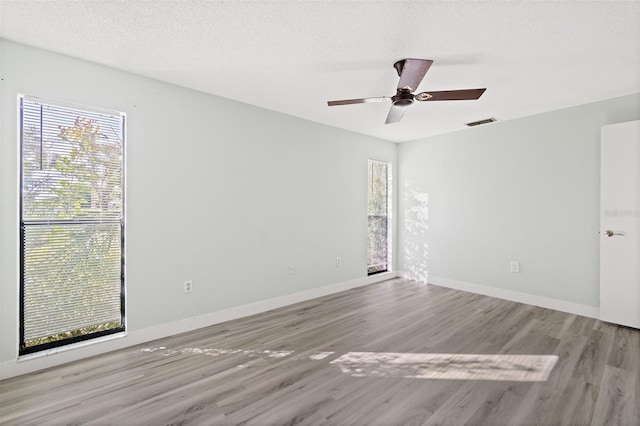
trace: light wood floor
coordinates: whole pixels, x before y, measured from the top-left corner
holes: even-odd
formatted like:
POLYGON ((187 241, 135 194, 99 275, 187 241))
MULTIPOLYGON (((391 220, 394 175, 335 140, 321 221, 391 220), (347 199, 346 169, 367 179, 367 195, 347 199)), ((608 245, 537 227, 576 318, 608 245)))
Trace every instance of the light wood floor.
POLYGON ((578 316, 404 280, 396 279, 241 319, 1 382, 0 417, 2 424, 56 424, 171 425, 194 424, 231 425, 241 424, 426 425, 640 425, 640 331, 578 316), (556 362, 547 378, 542 364, 556 362), (464 380, 470 374, 476 379, 464 380))

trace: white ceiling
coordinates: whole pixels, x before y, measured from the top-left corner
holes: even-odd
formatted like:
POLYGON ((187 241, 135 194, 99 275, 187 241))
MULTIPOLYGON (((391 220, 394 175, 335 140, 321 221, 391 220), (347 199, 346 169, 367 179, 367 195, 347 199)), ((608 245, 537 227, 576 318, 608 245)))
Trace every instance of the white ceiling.
POLYGON ((262 1, 258 2, 178 1, 60 1, 0 0, 0 37, 65 54, 325 124, 398 142, 464 129, 463 123, 491 117, 506 120, 618 96, 640 92, 640 1, 587 2, 438 2, 368 1, 350 2, 262 1), (407 110, 401 123, 384 125, 389 103, 380 103, 327 107, 326 100, 393 95, 399 78, 392 65, 396 60, 409 57, 435 60, 417 91, 487 87, 481 100, 419 103, 407 110))

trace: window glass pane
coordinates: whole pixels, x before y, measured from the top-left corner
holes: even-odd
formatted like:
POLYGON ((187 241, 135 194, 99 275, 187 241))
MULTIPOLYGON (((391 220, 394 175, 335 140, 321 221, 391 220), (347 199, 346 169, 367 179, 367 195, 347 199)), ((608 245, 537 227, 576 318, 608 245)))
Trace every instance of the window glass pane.
POLYGON ((369 161, 369 170, 368 215, 387 216, 387 194, 387 171, 388 165, 384 163, 369 161))
POLYGON ((376 272, 382 272, 387 270, 387 246, 388 242, 387 237, 387 216, 369 216, 368 222, 369 244, 369 248, 368 263, 369 273, 376 272))
POLYGON ((54 225, 26 226, 24 234, 24 338, 27 346, 49 340, 81 333, 119 327, 121 319, 120 299, 121 291, 121 233, 119 224, 74 224, 70 225, 54 225))
POLYGON ((122 120, 120 116, 109 116, 32 102, 24 102, 23 109, 23 220, 105 218, 119 219, 122 215, 122 120))

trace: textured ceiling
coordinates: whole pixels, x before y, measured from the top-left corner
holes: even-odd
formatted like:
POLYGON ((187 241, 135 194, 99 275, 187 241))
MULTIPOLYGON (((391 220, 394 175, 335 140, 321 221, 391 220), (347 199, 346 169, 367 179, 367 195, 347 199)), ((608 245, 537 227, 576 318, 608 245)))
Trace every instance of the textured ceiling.
POLYGON ((463 123, 491 117, 506 120, 633 93, 640 92, 640 2, 530 2, 368 2, 293 2, 271 1, 249 2, 185 1, 22 1, 0 0, 0 37, 65 54, 325 124, 399 142, 464 129, 463 123), (394 95, 398 78, 392 63, 406 57, 435 60, 418 91, 487 87, 487 91, 479 101, 463 101, 420 103, 408 108, 401 123, 384 125, 389 102, 328 108, 327 100, 394 95))

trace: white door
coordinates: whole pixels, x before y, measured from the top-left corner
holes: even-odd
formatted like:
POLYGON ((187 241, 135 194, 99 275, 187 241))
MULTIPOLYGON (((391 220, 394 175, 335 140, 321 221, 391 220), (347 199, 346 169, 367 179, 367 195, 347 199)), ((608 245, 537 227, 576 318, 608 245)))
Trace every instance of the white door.
POLYGON ((601 201, 600 254, 600 316, 602 320, 640 329, 640 120, 601 127, 601 201))

